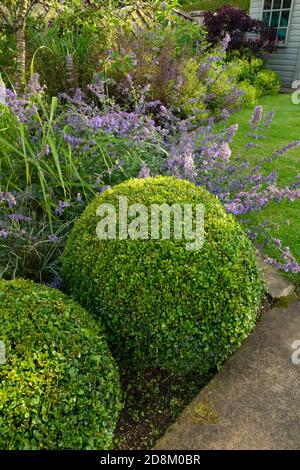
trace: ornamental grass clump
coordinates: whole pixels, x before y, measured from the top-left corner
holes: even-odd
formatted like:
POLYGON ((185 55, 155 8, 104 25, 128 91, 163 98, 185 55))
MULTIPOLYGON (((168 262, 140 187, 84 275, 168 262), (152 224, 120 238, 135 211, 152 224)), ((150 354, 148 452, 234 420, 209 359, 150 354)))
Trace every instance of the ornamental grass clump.
MULTIPOLYGON (((252 244, 232 215, 227 214, 218 200, 203 188, 196 187, 193 183, 171 177, 150 177, 130 180, 106 191, 92 201, 74 227, 70 235, 63 258, 63 277, 68 291, 84 306, 98 317, 105 327, 108 340, 114 355, 123 366, 140 370, 148 367, 165 369, 171 373, 206 372, 210 369, 223 363, 251 332, 255 324, 263 290, 261 278, 252 244), (122 240, 118 237, 120 227, 117 222, 115 239, 99 239, 96 232, 97 226, 103 218, 95 213, 101 204, 109 204, 116 208, 116 222, 120 214, 118 210, 120 197, 127 198, 128 209, 134 204, 143 204, 147 209, 149 234, 152 221, 151 214, 153 205, 191 204, 194 209, 199 204, 204 204, 204 246, 200 249, 187 249, 187 238, 177 239, 171 229, 170 239, 152 239, 135 239, 129 237, 122 240)), ((135 220, 129 217, 128 225, 135 220)), ((175 221, 171 217, 171 228, 175 221)))
POLYGON ((1 350, 0 377, 0 448, 8 450, 63 449, 109 449, 112 445, 113 434, 121 407, 119 378, 118 371, 109 351, 101 329, 89 314, 73 301, 68 299, 61 292, 24 280, 0 281, 0 328, 1 350))

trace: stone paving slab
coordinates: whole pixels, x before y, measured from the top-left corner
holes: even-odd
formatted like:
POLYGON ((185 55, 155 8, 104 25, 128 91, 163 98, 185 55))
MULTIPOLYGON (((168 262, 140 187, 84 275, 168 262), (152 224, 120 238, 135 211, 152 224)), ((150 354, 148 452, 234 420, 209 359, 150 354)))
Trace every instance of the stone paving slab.
POLYGON ((273 267, 266 263, 262 260, 258 258, 258 262, 264 277, 266 284, 266 290, 267 292, 278 306, 287 306, 292 303, 296 300, 297 296, 295 292, 295 286, 285 278, 273 267))
POLYGON ((224 366, 211 382, 203 389, 158 442, 155 449, 169 450, 242 449, 300 449, 300 365, 293 364, 291 357, 295 351, 291 344, 296 340, 300 340, 300 303, 299 301, 285 309, 277 307, 266 313, 251 336, 244 342, 241 348, 224 366))

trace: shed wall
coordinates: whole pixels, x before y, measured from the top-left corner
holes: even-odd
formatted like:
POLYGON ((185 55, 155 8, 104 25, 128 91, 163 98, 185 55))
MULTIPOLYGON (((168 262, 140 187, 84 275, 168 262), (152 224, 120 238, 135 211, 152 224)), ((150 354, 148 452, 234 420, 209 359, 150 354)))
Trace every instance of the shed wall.
MULTIPOLYGON (((282 84, 290 87, 295 79, 300 79, 300 62, 299 58, 300 44, 300 0, 294 0, 293 8, 291 14, 289 30, 286 46, 280 47, 268 58, 268 66, 279 74, 282 84)), ((250 11, 250 15, 252 18, 261 19, 262 1, 264 0, 251 0, 250 11)))

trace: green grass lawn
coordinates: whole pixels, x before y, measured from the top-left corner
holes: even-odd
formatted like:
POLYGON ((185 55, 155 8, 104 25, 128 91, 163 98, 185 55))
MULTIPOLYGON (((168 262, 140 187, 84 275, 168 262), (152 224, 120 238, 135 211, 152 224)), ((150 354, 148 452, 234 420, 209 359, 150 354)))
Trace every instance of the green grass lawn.
MULTIPOLYGON (((267 134, 266 139, 259 141, 259 148, 254 148, 245 151, 244 146, 250 140, 245 135, 249 130, 249 121, 252 114, 252 110, 247 109, 233 115, 229 120, 229 124, 235 123, 239 123, 239 130, 232 143, 233 157, 239 154, 252 157, 253 163, 259 158, 264 157, 271 156, 274 151, 291 142, 296 140, 300 140, 300 105, 295 105, 291 103, 291 94, 282 94, 275 96, 271 96, 262 98, 260 103, 266 112, 273 110, 275 114, 274 120, 267 134)), ((267 220, 275 224, 272 230, 273 237, 280 238, 284 245, 290 247, 298 262, 300 263, 300 201, 291 202, 289 201, 284 201, 278 204, 272 202, 264 209, 258 213, 252 215, 254 221, 260 224, 267 220)), ((279 185, 284 186, 290 184, 294 179, 296 175, 300 174, 300 147, 296 147, 274 161, 270 164, 264 164, 264 171, 269 172, 274 168, 279 176, 279 185)), ((300 289, 300 275, 294 276, 293 279, 300 289)))
POLYGON ((192 11, 214 11, 223 6, 232 6, 241 8, 245 10, 245 11, 249 11, 250 4, 250 0, 201 0, 197 2, 192 2, 184 6, 181 8, 187 12, 192 11))

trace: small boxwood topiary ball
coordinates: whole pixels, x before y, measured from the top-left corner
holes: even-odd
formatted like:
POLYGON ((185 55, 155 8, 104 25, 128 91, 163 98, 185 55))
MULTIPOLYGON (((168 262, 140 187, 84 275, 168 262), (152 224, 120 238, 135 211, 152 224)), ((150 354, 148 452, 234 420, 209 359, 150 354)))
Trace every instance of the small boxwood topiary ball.
POLYGON ((74 296, 88 309, 96 314, 104 324, 112 352, 122 364, 136 368, 157 367, 173 372, 184 373, 194 371, 204 372, 221 363, 236 349, 252 330, 255 324, 262 293, 262 282, 252 244, 234 218, 225 212, 218 200, 204 189, 186 181, 168 177, 157 177, 130 180, 106 191, 92 202, 75 225, 69 238, 63 258, 64 279, 69 292, 74 296), (127 197, 128 207, 136 203, 146 205, 150 212, 153 204, 194 204, 205 204, 204 218, 205 240, 201 250, 187 250, 187 239, 153 240, 119 240, 119 229, 117 225, 117 239, 100 240, 96 233, 97 224, 104 218, 95 213, 101 204, 112 204, 116 209, 118 222, 119 196, 127 197))
POLYGON ((121 406, 119 378, 118 372, 99 327, 93 318, 74 301, 68 299, 57 290, 47 288, 29 281, 18 280, 14 281, 0 281, 0 329, 1 351, 0 376, 0 448, 12 450, 21 449, 111 449, 113 433, 121 406))

